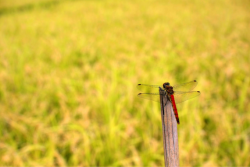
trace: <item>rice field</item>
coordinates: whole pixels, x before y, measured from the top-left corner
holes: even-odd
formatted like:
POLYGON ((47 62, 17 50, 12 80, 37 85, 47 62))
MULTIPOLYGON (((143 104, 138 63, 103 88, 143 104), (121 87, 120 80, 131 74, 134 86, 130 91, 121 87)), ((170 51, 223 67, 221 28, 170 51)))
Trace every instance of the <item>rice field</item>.
POLYGON ((250 2, 246 0, 171 1, 137 0, 118 1, 112 0, 66 0, 58 1, 40 0, 35 2, 28 0, 2 0, 0 4, 0 138, 0 166, 164 166, 164 160, 160 108, 160 104, 138 98, 139 91, 136 87, 137 83, 158 84, 168 81, 173 85, 194 80, 198 80, 198 85, 195 89, 201 92, 201 96, 177 105, 180 121, 178 126, 180 166, 250 166, 250 15, 249 10, 250 2))

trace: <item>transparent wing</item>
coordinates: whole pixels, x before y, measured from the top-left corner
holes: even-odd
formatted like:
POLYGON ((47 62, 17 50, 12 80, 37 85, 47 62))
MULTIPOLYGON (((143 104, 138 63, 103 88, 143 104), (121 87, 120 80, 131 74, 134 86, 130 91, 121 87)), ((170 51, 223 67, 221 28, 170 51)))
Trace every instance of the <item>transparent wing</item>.
POLYGON ((138 84, 137 87, 138 89, 143 91, 144 92, 154 92, 158 89, 159 91, 159 87, 162 87, 159 85, 154 85, 142 84, 138 84))
POLYGON ((137 95, 140 99, 141 98, 149 100, 156 102, 160 102, 160 94, 158 93, 140 93, 137 95))
POLYGON ((193 81, 181 84, 180 84, 173 86, 173 90, 176 91, 181 91, 185 92, 186 91, 190 91, 194 89, 197 85, 197 81, 195 80, 193 80, 193 81))
POLYGON ((200 95, 200 91, 196 91, 184 92, 179 92, 175 91, 174 94, 174 98, 176 103, 180 103, 193 98, 200 95))

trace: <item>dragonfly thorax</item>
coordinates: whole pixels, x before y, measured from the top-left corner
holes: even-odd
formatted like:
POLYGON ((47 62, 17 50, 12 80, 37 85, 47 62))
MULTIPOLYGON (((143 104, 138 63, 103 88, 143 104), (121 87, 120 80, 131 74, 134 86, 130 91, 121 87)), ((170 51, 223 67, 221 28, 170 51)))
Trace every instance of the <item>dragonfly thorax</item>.
POLYGON ((170 95, 174 94, 173 87, 172 86, 168 86, 168 84, 165 88, 166 92, 170 95))
POLYGON ((170 95, 174 94, 173 87, 169 85, 171 84, 168 82, 167 82, 163 84, 163 87, 168 94, 170 95))

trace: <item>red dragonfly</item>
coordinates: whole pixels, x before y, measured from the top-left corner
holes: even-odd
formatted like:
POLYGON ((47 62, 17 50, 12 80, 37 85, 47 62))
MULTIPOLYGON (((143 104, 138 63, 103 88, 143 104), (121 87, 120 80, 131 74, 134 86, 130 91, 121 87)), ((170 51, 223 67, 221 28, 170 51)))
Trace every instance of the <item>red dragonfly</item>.
MULTIPOLYGON (((185 101, 200 95, 200 91, 190 91, 192 90, 197 86, 197 82, 198 81, 194 80, 193 81, 181 84, 179 84, 171 87, 169 82, 164 83, 163 86, 163 90, 162 95, 166 95, 169 101, 171 101, 175 115, 176 120, 179 125, 179 119, 177 110, 176 105, 177 104, 185 101)), ((139 92, 138 97, 154 101, 159 102, 160 102, 160 93, 152 93, 152 89, 153 90, 157 91, 157 89, 159 90, 160 85, 152 85, 142 84, 138 84, 138 89, 143 90, 150 92, 151 93, 140 93, 139 92)))

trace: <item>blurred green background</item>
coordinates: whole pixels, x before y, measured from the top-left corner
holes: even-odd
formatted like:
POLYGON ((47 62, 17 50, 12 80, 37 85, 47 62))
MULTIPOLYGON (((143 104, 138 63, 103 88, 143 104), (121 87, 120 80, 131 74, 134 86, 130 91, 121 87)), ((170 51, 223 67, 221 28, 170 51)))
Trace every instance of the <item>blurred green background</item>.
POLYGON ((0 166, 10 165, 17 166, 164 166, 160 104, 137 98, 138 91, 136 87, 137 83, 158 84, 168 81, 173 85, 197 79, 198 83, 196 90, 201 90, 201 96, 178 105, 180 122, 178 126, 180 166, 250 166, 250 65, 250 0, 221 0, 195 1, 179 0, 173 1, 157 0, 129 0, 125 1, 107 0, 67 0, 57 1, 41 0, 34 2, 30 0, 0 0, 0 147, 0 166))

